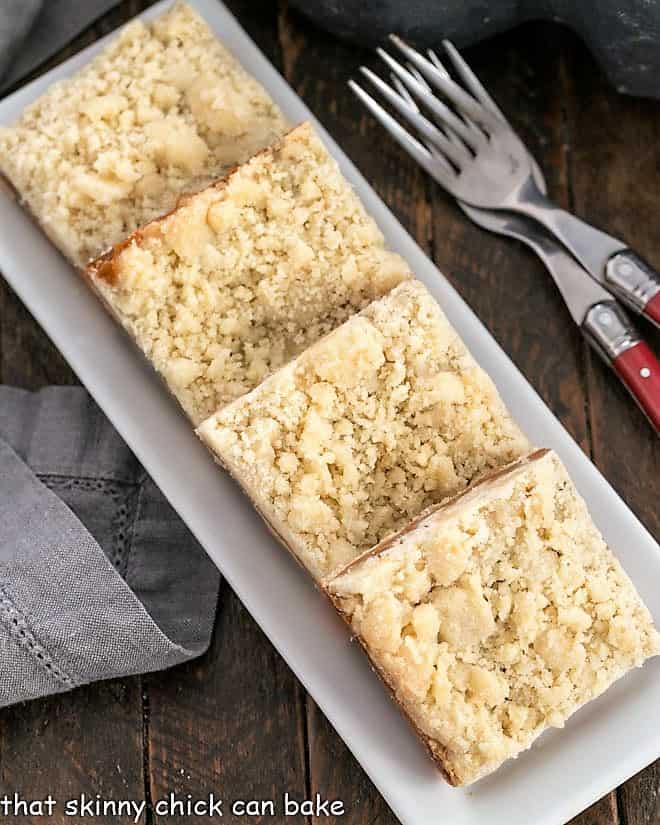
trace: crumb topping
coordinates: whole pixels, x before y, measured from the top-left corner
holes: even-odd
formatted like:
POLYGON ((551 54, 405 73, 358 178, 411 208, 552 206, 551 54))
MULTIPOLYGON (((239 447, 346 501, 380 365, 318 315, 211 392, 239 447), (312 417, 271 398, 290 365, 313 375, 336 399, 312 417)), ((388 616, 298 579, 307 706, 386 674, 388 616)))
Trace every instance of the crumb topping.
POLYGON ((172 208, 182 191, 199 189, 255 153, 285 131, 285 119, 258 83, 240 66, 191 7, 180 1, 152 23, 132 22, 93 61, 74 76, 55 84, 25 110, 15 125, 0 129, 0 166, 53 241, 79 267, 141 225, 172 208))
POLYGON ((418 729, 428 738, 455 784, 469 783, 525 748, 548 726, 560 727, 576 709, 605 690, 617 677, 660 651, 660 636, 628 577, 603 541, 559 460, 550 452, 494 482, 487 482, 446 508, 435 511, 384 549, 357 561, 328 585, 331 593, 418 729))
POLYGON ((488 376, 480 369, 425 287, 417 281, 406 282, 334 331, 243 398, 220 411, 199 428, 199 434, 243 484, 260 509, 317 579, 328 575, 421 512, 426 507, 458 491, 485 470, 504 464, 526 451, 528 443, 511 419, 488 376))
POLYGON ((251 389, 264 378, 356 312, 410 275, 407 265, 399 256, 386 250, 382 235, 308 123, 291 131, 280 143, 262 152, 223 181, 185 199, 174 212, 148 225, 110 257, 90 266, 89 273, 97 288, 165 380, 195 424, 251 389))

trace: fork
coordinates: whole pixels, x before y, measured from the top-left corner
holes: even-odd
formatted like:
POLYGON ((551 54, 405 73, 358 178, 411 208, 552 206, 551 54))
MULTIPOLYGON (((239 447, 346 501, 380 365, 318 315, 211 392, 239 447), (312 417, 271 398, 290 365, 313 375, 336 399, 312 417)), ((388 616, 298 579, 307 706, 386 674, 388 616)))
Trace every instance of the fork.
POLYGON ((656 433, 660 435, 660 364, 648 346, 641 338, 626 314, 611 294, 591 279, 578 263, 539 226, 525 217, 514 213, 498 212, 467 207, 471 212, 471 219, 484 229, 519 240, 532 249, 542 261, 551 275, 563 298, 571 315, 587 341, 605 363, 613 369, 627 390, 650 422, 656 433))
MULTIPOLYGON (((524 216, 510 212, 478 208, 457 200, 460 207, 477 224, 488 230, 517 239, 528 245, 542 260, 556 284, 573 318, 587 341, 607 364, 612 367, 627 390, 650 421, 656 433, 660 433, 660 365, 650 349, 640 338, 631 322, 611 294, 591 278, 576 260, 572 257, 537 224, 524 216)), ((445 157, 437 150, 431 138, 436 138, 437 129, 424 118, 406 86, 393 73, 392 82, 396 92, 369 70, 363 68, 363 72, 381 92, 402 117, 415 125, 424 138, 421 142, 412 137, 385 109, 353 81, 348 82, 352 89, 390 134, 425 167, 430 156, 436 166, 451 168, 445 157)), ((539 190, 545 194, 546 184, 541 170, 532 158, 530 162, 531 172, 539 190)), ((493 115, 506 122, 504 116, 484 90, 481 100, 493 115)), ((409 67, 410 74, 424 87, 428 84, 414 67, 409 67)), ((430 51, 430 57, 438 70, 445 71, 436 54, 430 51)), ((453 145, 459 141, 455 132, 445 131, 444 135, 453 145)), ((458 127, 472 129, 474 125, 467 117, 458 127)))
POLYGON ((408 107, 400 108, 386 90, 398 97, 376 74, 365 70, 369 79, 427 143, 433 145, 434 153, 414 139, 406 148, 433 177, 458 200, 476 207, 517 212, 543 225, 578 260, 591 276, 636 312, 660 327, 660 274, 623 242, 597 229, 555 205, 539 187, 535 179, 533 158, 469 67, 450 43, 444 42, 450 60, 469 92, 456 83, 437 61, 429 60, 396 36, 391 34, 391 40, 417 72, 405 67, 381 48, 377 52, 411 94, 432 114, 433 121, 408 107), (437 97, 432 89, 439 90, 452 105, 453 109, 437 97))

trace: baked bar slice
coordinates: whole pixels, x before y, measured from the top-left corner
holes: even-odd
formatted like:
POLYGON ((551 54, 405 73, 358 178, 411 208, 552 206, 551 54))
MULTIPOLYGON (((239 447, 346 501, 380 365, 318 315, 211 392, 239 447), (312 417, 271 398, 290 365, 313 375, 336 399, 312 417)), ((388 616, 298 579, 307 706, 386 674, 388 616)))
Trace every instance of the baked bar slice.
POLYGON ((182 191, 199 189, 268 144, 287 129, 284 118, 259 84, 241 67, 192 8, 181 1, 151 23, 131 22, 93 61, 75 75, 54 85, 25 110, 15 126, 0 130, 0 168, 50 238, 73 263, 80 267, 141 225, 172 208, 182 191))
POLYGON ((528 747, 545 728, 563 726, 566 719, 582 705, 596 697, 624 673, 660 651, 660 638, 635 588, 602 539, 558 457, 544 449, 483 480, 462 495, 435 508, 349 565, 328 584, 328 593, 365 648, 377 670, 453 786, 471 783, 528 747))
POLYGON ((145 226, 88 267, 88 276, 107 304, 160 373, 193 422, 198 423, 225 404, 250 390, 261 380, 360 309, 411 274, 401 257, 386 250, 382 235, 309 124, 303 124, 218 183, 183 199, 172 213, 145 226))
POLYGON ((425 287, 418 280, 403 283, 316 344, 247 395, 218 412, 198 428, 199 435, 246 491, 267 523, 318 581, 334 573, 343 565, 410 520, 429 505, 455 493, 484 471, 503 465, 527 451, 529 446, 506 410, 491 380, 478 366, 425 287))

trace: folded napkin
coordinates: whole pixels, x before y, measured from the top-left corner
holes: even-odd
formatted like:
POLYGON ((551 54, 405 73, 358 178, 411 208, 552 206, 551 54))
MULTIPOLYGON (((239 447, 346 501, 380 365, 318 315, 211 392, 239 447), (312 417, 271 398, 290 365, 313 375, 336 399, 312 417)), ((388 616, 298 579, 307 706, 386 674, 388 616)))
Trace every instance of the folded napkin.
POLYGON ((0 93, 16 83, 69 43, 75 37, 116 4, 117 0, 73 0, 0 0, 0 93))
POLYGON ((84 389, 76 387, 51 387, 36 393, 0 386, 0 706, 66 690, 88 682, 165 668, 201 654, 208 647, 213 625, 220 574, 84 389))

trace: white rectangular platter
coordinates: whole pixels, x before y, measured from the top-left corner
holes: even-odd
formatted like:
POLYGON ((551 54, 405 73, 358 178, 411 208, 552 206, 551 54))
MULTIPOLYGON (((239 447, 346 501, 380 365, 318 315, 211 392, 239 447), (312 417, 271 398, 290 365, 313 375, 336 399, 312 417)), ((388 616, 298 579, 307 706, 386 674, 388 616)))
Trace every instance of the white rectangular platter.
MULTIPOLYGON (((628 676, 598 700, 580 711, 563 730, 546 733, 532 750, 467 791, 447 787, 354 644, 350 644, 346 628, 292 559, 276 544, 237 487, 217 468, 159 381, 85 285, 12 198, 0 192, 0 271, 53 341, 228 580, 233 589, 340 734, 404 825, 480 825, 485 822, 512 825, 560 825, 660 756, 660 658, 628 676)), ((407 259, 416 275, 427 285, 482 366, 490 373, 518 422, 536 444, 555 448, 564 460, 604 535, 660 622, 660 552, 657 544, 587 459, 502 350, 429 259, 421 251, 320 125, 325 141, 393 247, 407 259)), ((314 117, 218 0, 191 0, 193 4, 243 64, 261 82, 293 123, 314 117)), ((103 40, 0 102, 0 123, 8 124, 51 83, 76 71, 103 46, 103 40)), ((160 13, 168 3, 160 3, 145 12, 145 19, 160 13)))

